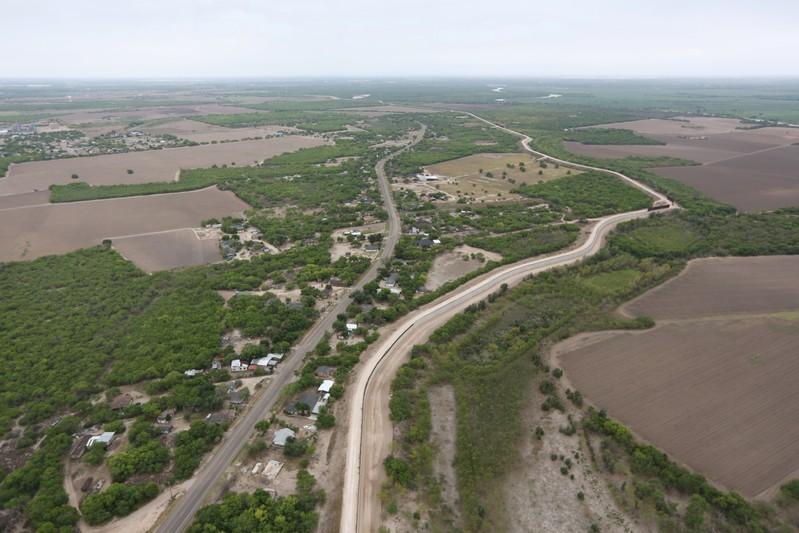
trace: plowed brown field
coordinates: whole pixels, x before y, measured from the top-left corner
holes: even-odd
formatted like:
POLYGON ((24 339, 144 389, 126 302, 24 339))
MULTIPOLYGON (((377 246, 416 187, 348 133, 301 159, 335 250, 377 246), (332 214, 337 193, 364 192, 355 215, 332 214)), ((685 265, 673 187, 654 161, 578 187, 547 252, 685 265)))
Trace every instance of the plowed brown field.
POLYGON ((795 423, 799 405, 799 311, 799 257, 760 257, 699 260, 692 263, 685 273, 626 306, 628 312, 645 313, 660 319, 655 329, 637 332, 601 332, 576 336, 554 347, 553 356, 561 362, 569 381, 591 401, 678 460, 725 487, 739 491, 749 497, 768 496, 786 479, 799 475, 799 424, 795 423))

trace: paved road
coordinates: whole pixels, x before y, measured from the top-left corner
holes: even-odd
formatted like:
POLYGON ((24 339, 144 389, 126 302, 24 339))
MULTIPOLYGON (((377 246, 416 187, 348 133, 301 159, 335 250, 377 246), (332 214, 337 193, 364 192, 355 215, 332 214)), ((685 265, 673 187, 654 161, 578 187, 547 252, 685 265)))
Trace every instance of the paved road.
MULTIPOLYGON (((512 286, 532 274, 575 263, 598 252, 601 248, 608 233, 619 223, 647 216, 651 213, 645 209, 606 217, 599 219, 585 242, 577 248, 547 257, 527 260, 495 270, 472 281, 405 317, 391 335, 370 350, 353 385, 348 392, 351 396, 350 426, 347 440, 346 461, 340 529, 342 533, 374 532, 379 529, 381 521, 379 491, 385 476, 381 462, 390 452, 393 436, 388 407, 391 380, 413 346, 426 341, 433 332, 453 316, 472 304, 484 299, 504 283, 512 286)), ((530 137, 498 125, 470 113, 474 118, 520 137, 523 147, 531 153, 574 168, 601 171, 618 176, 657 200, 668 201, 663 195, 617 172, 561 160, 536 151, 529 147, 530 137)), ((674 204, 670 209, 679 208, 674 204)))
POLYGON ((388 215, 388 236, 384 239, 380 260, 374 262, 349 292, 343 294, 336 305, 323 314, 295 347, 291 356, 282 365, 262 394, 256 397, 250 407, 227 433, 223 441, 195 476, 195 481, 187 491, 171 508, 155 530, 160 533, 175 533, 188 529, 198 509, 216 496, 219 486, 218 482, 227 468, 239 453, 253 432, 255 423, 269 415, 284 388, 294 377, 296 371, 300 369, 306 354, 314 348, 332 326, 338 314, 344 313, 351 302, 350 292, 361 289, 365 284, 375 279, 382 263, 393 255, 393 250, 401 233, 399 218, 384 168, 386 162, 422 140, 425 131, 423 127, 414 133, 409 144, 378 161, 375 168, 381 193, 388 215))

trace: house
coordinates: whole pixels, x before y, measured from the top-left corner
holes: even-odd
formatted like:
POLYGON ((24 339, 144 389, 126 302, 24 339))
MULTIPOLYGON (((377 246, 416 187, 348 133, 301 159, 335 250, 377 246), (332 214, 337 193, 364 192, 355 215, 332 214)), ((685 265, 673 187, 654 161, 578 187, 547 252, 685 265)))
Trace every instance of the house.
POLYGON ((346 327, 347 331, 351 333, 356 331, 358 328, 358 327, 357 323, 350 322, 346 324, 346 327))
POLYGON ((228 397, 230 404, 235 405, 239 405, 243 403, 243 398, 240 392, 232 389, 228 391, 228 397))
POLYGON ((416 174, 416 176, 417 180, 425 182, 432 181, 437 181, 439 180, 439 176, 431 174, 429 174, 425 172, 426 173, 420 173, 416 174))
POLYGON ((107 447, 113 440, 115 433, 113 432, 103 432, 102 434, 89 438, 86 444, 87 449, 91 447, 96 444, 100 444, 107 447))
POLYGON ((330 379, 325 379, 322 383, 318 388, 317 391, 323 393, 329 393, 331 389, 334 384, 334 380, 330 379))
POLYGON ((203 370, 194 369, 190 369, 185 371, 184 370, 184 375, 188 377, 193 377, 203 372, 201 371, 203 370))
POLYGON ((418 245, 423 248, 429 248, 433 245, 433 241, 431 239, 427 238, 423 238, 418 241, 417 242, 418 245))
POLYGON ((118 410, 123 409, 132 403, 133 399, 128 393, 116 396, 111 402, 111 410, 118 410))
POLYGON ((304 414, 305 413, 309 413, 318 400, 319 396, 318 392, 314 390, 306 390, 298 395, 295 399, 287 404, 284 408, 284 413, 291 416, 304 414))
POLYGON ((364 250, 367 252, 372 253, 376 253, 380 251, 380 245, 375 243, 369 243, 364 246, 364 250))
POLYGON ((336 367, 330 366, 318 366, 314 372, 315 376, 323 379, 327 379, 332 377, 335 373, 336 367))
POLYGON ((205 421, 210 424, 227 424, 229 421, 229 415, 223 412, 217 412, 215 413, 210 413, 205 417, 205 421))
POLYGON ((289 438, 295 438, 296 433, 292 429, 288 428, 282 428, 276 432, 273 438, 273 445, 283 447, 287 442, 289 438))
POLYGON ((248 366, 247 362, 239 359, 234 359, 231 363, 230 367, 231 371, 236 372, 242 372, 247 370, 248 366))
POLYGON ((312 415, 316 415, 320 414, 322 407, 326 406, 330 398, 330 394, 326 393, 319 399, 313 407, 311 411, 312 415))
POLYGON ((399 274, 395 272, 391 272, 388 277, 386 277, 383 281, 384 286, 388 288, 395 287, 399 279, 399 274))

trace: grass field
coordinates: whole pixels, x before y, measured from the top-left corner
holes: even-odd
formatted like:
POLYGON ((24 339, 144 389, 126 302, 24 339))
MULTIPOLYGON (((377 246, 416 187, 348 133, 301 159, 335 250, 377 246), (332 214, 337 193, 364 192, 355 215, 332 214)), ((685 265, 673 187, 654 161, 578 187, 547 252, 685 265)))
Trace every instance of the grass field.
POLYGON ((566 168, 549 165, 545 168, 541 168, 534 158, 528 154, 520 153, 481 153, 424 167, 429 173, 441 176, 442 180, 429 184, 437 189, 445 192, 454 197, 467 196, 476 201, 496 201, 519 196, 510 192, 520 184, 534 184, 566 176, 570 171, 566 168))

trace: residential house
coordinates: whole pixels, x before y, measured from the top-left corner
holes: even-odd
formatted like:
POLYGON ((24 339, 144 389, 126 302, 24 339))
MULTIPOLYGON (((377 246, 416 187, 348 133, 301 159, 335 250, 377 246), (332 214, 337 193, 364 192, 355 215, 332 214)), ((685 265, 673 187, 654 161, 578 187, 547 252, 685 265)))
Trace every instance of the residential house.
POLYGON ((325 365, 315 368, 314 375, 319 378, 326 379, 331 378, 335 373, 336 367, 330 366, 323 366, 325 365))
POLYGON ((289 438, 295 438, 296 434, 292 429, 288 428, 283 428, 275 432, 273 439, 273 445, 283 447, 287 442, 289 438))
POLYGON ((232 372, 242 372, 247 370, 249 366, 247 362, 239 359, 234 359, 231 363, 230 368, 232 372))
POLYGON ((358 324, 357 323, 349 322, 350 323, 346 323, 346 327, 347 331, 351 333, 355 332, 358 328, 358 324))
POLYGON ((96 444, 101 444, 106 447, 112 443, 115 433, 113 432, 103 432, 102 434, 89 438, 86 444, 87 449, 91 447, 96 444))
POLYGON ((321 393, 329 393, 331 389, 334 384, 334 380, 330 379, 325 379, 322 383, 318 388, 317 391, 321 393))

